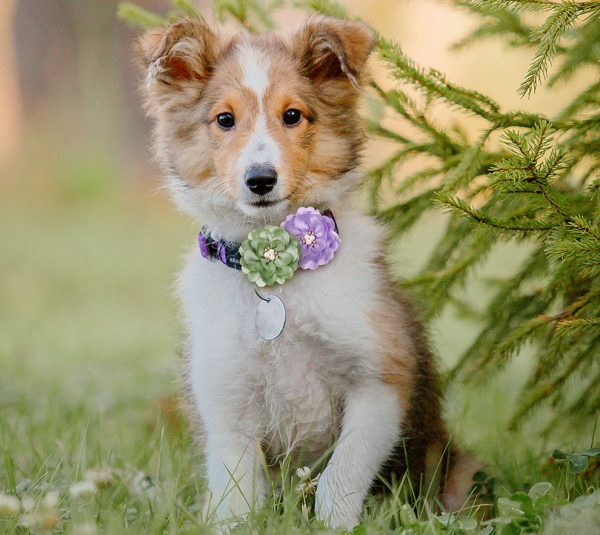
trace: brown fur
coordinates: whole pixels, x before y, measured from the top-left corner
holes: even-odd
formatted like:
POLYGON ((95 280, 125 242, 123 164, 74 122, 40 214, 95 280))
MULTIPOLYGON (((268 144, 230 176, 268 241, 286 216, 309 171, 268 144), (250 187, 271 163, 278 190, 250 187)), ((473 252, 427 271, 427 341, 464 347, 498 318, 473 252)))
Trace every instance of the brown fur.
POLYGON ((434 358, 429 348, 425 332, 417 317, 413 304, 400 293, 389 276, 383 259, 379 259, 380 274, 386 293, 379 296, 378 312, 372 318, 373 326, 379 334, 383 358, 382 369, 382 380, 397 389, 399 402, 405 413, 402 429, 402 438, 380 473, 381 479, 373 484, 374 491, 385 491, 395 482, 400 482, 407 473, 414 495, 439 496, 444 507, 454 512, 466 504, 473 482, 472 477, 482 466, 460 451, 451 440, 442 417, 442 394, 434 358), (398 321, 402 322, 402 328, 398 329, 398 321))
POLYGON ((318 84, 322 84, 328 80, 348 78, 354 85, 358 86, 364 73, 363 68, 369 55, 375 44, 375 40, 371 32, 366 31, 362 24, 321 17, 314 17, 294 36, 293 47, 300 62, 300 72, 313 80, 318 84))
POLYGON ((401 479, 408 468, 415 494, 425 485, 426 474, 431 471, 427 466, 428 451, 445 450, 448 445, 448 436, 441 415, 441 393, 432 355, 429 350, 423 328, 416 320, 412 304, 400 294, 382 266, 381 275, 388 282, 381 286, 388 289, 386 295, 380 297, 383 307, 387 312, 384 317, 375 318, 374 324, 383 340, 387 340, 383 359, 382 379, 397 388, 401 405, 405 413, 402 433, 403 439, 397 446, 382 473, 383 480, 401 479), (402 329, 397 328, 398 319, 404 324, 402 329))

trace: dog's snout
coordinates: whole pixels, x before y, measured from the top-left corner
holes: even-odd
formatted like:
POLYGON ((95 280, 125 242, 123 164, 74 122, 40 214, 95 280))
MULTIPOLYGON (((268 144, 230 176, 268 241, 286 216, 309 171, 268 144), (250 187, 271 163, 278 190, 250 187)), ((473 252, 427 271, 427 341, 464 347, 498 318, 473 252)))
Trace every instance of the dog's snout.
POLYGON ((245 176, 246 184, 250 190, 252 192, 258 195, 264 195, 272 191, 277 181, 277 172, 273 167, 266 165, 256 165, 247 169, 245 176))

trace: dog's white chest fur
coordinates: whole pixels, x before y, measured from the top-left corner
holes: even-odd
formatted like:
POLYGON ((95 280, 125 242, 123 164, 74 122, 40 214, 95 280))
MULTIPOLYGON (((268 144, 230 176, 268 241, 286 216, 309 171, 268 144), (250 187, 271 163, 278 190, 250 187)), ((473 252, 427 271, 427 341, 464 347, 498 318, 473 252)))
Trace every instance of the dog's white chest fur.
POLYGON ((322 352, 307 338, 298 333, 272 343, 264 343, 262 355, 257 358, 263 362, 257 369, 256 385, 262 399, 265 439, 265 445, 271 455, 288 454, 295 451, 303 457, 303 463, 308 464, 322 453, 323 449, 332 444, 338 433, 339 398, 334 386, 327 382, 322 352))
POLYGON ((273 341, 264 341, 255 329, 255 309, 260 302, 246 276, 217 262, 208 262, 193 250, 181 279, 181 294, 187 312, 190 343, 189 380, 195 402, 203 420, 230 410, 228 425, 235 425, 244 436, 264 436, 264 445, 272 455, 287 454, 295 450, 308 462, 319 456, 338 437, 341 399, 357 377, 363 377, 366 369, 375 368, 372 354, 361 349, 361 341, 369 346, 368 316, 374 291, 373 256, 379 253, 380 230, 371 219, 354 212, 336 213, 343 243, 331 263, 314 271, 300 270, 285 285, 264 289, 263 294, 273 293, 282 299, 287 309, 287 324, 281 336, 273 341))

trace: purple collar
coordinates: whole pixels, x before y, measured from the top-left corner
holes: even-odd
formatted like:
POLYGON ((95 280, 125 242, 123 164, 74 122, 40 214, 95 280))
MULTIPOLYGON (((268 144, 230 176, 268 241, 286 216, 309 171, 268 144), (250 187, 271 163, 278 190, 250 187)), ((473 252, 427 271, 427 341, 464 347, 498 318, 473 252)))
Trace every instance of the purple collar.
POLYGON ((241 271, 240 255, 239 251, 241 244, 240 242, 234 242, 221 239, 216 239, 212 237, 209 229, 205 226, 198 235, 198 242, 201 254, 205 259, 213 261, 221 261, 224 265, 241 271))
MULTIPOLYGON (((222 239, 217 239, 212 236, 208 228, 204 226, 198 236, 198 242, 200 251, 203 258, 212 261, 219 261, 226 266, 237 270, 241 270, 240 255, 239 251, 241 242, 229 241, 222 239)), ((335 231, 339 234, 337 224, 331 210, 327 209, 322 214, 333 220, 335 227, 335 231)))

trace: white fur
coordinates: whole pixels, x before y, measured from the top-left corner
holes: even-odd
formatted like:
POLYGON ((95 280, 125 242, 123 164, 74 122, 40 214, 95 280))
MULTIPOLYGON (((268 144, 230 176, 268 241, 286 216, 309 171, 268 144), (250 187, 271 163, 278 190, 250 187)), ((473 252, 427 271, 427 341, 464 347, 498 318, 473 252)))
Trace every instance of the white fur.
MULTIPOLYGON (((280 171, 280 149, 275 139, 269 132, 265 115, 262 104, 259 107, 259 114, 252 134, 248 142, 241 152, 237 165, 239 177, 242 177, 239 185, 243 196, 252 197, 243 179, 246 171, 251 165, 266 164, 280 171)), ((277 197, 282 187, 283 178, 280 174, 278 178, 278 183, 273 191, 273 196, 277 197)))
MULTIPOLYGON (((237 59, 244 72, 243 85, 255 93, 258 104, 258 114, 254 129, 240 155, 237 166, 239 176, 243 177, 247 169, 252 165, 267 164, 279 171, 281 152, 277 142, 269 131, 266 114, 263 104, 263 99, 267 88, 270 83, 270 63, 269 58, 256 48, 244 43, 238 49, 237 59)), ((250 200, 252 196, 241 177, 239 185, 241 194, 250 200)), ((282 189, 283 177, 279 176, 278 183, 273 192, 275 198, 282 189)))
POLYGON ((342 431, 339 442, 326 469, 320 478, 316 496, 316 509, 319 516, 331 525, 345 527, 350 530, 358 523, 360 510, 365 496, 373 481, 373 476, 390 453, 389 446, 398 440, 400 431, 398 423, 401 419, 401 413, 396 392, 390 387, 385 387, 376 380, 357 389, 346 399, 342 431))
POLYGON ((244 75, 243 83, 249 89, 255 92, 260 102, 269 84, 269 76, 270 62, 268 58, 258 50, 247 43, 243 43, 238 49, 238 61, 243 69, 244 75))
POLYGON ((248 166, 255 164, 269 164, 276 168, 280 163, 280 150, 277 143, 269 131, 265 114, 261 104, 259 107, 259 114, 252 134, 248 142, 242 151, 238 163, 238 167, 243 173, 248 166))
MULTIPOLYGON (((195 405, 202 419, 207 435, 206 455, 212 512, 222 521, 244 514, 252 507, 260 505, 265 496, 265 476, 260 461, 260 444, 267 444, 271 453, 283 455, 303 451, 302 466, 308 465, 325 452, 332 438, 341 438, 317 488, 317 515, 331 525, 350 528, 357 523, 365 495, 383 461, 391 452, 401 430, 402 410, 396 396, 380 379, 381 361, 370 313, 377 310, 377 273, 372 259, 381 252, 383 231, 372 219, 357 212, 334 209, 343 242, 332 262, 314 271, 299 270, 285 285, 270 288, 265 292, 280 295, 287 308, 288 322, 281 337, 272 342, 262 341, 254 327, 254 312, 258 302, 253 286, 242 273, 215 262, 206 261, 194 247, 180 278, 180 295, 186 311, 190 342, 189 376, 195 405)), ((229 225, 237 224, 239 234, 246 234, 255 224, 244 224, 243 219, 230 216, 229 225)))

